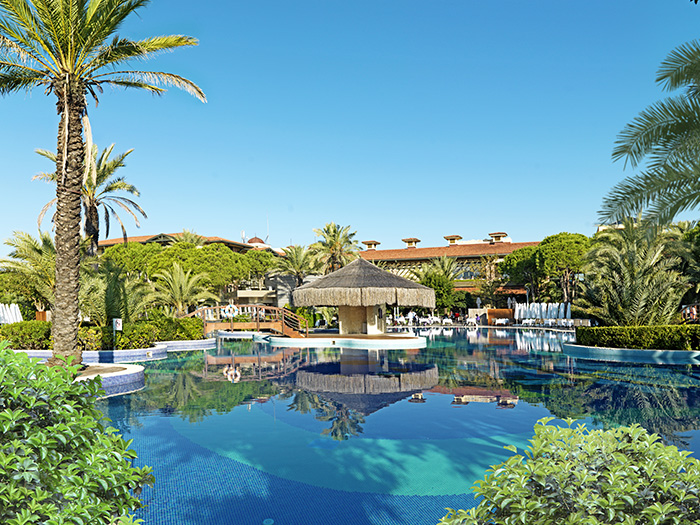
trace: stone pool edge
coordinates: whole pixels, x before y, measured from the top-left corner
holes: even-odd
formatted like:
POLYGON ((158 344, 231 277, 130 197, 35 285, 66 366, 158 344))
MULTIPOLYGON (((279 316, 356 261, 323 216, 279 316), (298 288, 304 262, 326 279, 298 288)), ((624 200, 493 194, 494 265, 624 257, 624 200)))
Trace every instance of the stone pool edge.
POLYGON ((563 343, 563 353, 571 357, 583 359, 605 361, 611 361, 629 363, 660 364, 700 364, 700 351, 670 350, 662 350, 660 349, 650 350, 619 348, 599 347, 594 347, 568 343, 563 343))

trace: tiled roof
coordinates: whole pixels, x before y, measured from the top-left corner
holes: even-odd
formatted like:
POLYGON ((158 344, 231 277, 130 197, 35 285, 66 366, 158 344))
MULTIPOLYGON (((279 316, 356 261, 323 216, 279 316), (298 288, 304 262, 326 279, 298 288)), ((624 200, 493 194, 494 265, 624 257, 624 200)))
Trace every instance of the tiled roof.
POLYGON ((498 243, 456 244, 446 246, 403 249, 375 250, 363 251, 359 253, 364 259, 372 261, 383 260, 427 260, 443 256, 452 257, 475 257, 497 255, 501 256, 509 254, 518 249, 530 246, 536 246, 540 243, 538 242, 498 243))
POLYGON ((265 244, 263 240, 256 236, 248 240, 248 243, 251 244, 265 244))
MULTIPOLYGON (((181 235, 183 233, 177 233, 164 234, 162 233, 154 235, 133 236, 127 237, 127 242, 132 243, 139 243, 141 244, 146 243, 156 238, 163 236, 167 236, 176 237, 181 235)), ((224 238, 213 236, 215 237, 200 236, 205 239, 206 243, 221 243, 235 245, 246 248, 252 248, 247 244, 229 240, 224 238)), ((124 243, 123 237, 118 237, 116 238, 108 239, 99 241, 98 245, 101 247, 109 247, 118 244, 124 243)))

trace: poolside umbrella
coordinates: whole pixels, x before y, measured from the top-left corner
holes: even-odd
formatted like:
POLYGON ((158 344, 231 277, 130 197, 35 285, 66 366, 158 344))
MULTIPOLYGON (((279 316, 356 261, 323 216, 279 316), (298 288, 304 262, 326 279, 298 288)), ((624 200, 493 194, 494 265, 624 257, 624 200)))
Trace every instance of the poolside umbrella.
POLYGON ((435 293, 433 289, 383 270, 359 257, 343 268, 294 290, 293 297, 295 306, 339 306, 340 333, 379 333, 384 331, 377 322, 381 306, 385 305, 408 306, 435 308, 435 293), (366 314, 366 327, 362 327, 362 313, 359 309, 364 309, 366 314), (373 326, 380 327, 375 330, 373 326))

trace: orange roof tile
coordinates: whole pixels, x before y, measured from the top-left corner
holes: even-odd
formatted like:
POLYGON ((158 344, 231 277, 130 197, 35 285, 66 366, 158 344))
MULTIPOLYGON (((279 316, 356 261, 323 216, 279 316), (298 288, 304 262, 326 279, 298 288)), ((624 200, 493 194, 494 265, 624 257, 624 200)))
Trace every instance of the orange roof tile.
POLYGON ((456 244, 446 246, 436 247, 412 248, 364 251, 360 252, 361 257, 367 260, 373 261, 380 260, 427 260, 443 256, 459 258, 462 257, 475 257, 495 255, 507 255, 518 249, 530 246, 537 246, 540 242, 529 242, 507 243, 498 243, 456 244))

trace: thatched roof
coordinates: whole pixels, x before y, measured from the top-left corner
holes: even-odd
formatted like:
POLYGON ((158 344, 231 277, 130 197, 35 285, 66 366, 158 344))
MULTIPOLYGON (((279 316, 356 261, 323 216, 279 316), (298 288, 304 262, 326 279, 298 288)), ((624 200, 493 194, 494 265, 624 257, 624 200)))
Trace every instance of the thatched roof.
POLYGON ((435 294, 433 289, 381 269, 363 259, 359 258, 346 266, 330 274, 296 289, 293 293, 294 306, 368 306, 381 305, 414 306, 435 308, 435 294))

